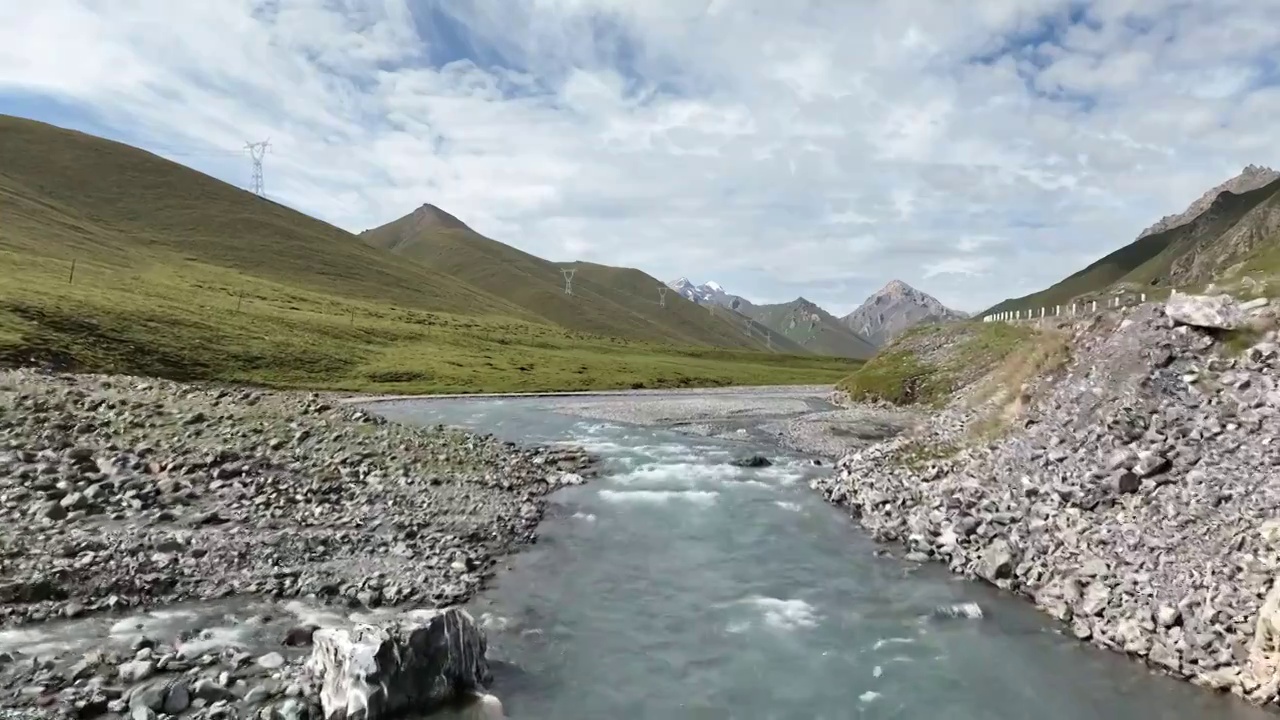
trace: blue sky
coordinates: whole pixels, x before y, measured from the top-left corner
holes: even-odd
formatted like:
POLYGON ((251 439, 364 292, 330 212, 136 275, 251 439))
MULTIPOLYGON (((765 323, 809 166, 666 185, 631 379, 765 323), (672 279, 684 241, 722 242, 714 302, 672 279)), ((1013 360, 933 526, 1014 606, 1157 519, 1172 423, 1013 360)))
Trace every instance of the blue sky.
POLYGON ((804 296, 842 314, 891 279, 900 278, 961 309, 972 310, 1050 284, 1123 243, 1250 163, 1279 165, 1272 122, 1279 112, 1280 3, 1234 0, 976 0, 964 3, 923 0, 785 3, 753 0, 225 0, 215 3, 176 3, 165 0, 46 0, 0 7, 0 112, 31 117, 137 144, 242 186, 249 180, 245 141, 272 138, 264 175, 272 197, 353 231, 375 226, 431 201, 484 233, 542 256, 636 266, 664 279, 713 280, 760 303, 804 296))

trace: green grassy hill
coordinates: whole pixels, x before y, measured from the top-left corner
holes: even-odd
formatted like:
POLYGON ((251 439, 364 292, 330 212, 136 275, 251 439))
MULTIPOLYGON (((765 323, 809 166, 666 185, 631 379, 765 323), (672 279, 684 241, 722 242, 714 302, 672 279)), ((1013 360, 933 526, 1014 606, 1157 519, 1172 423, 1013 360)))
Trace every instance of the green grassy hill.
POLYGON ((789 303, 768 305, 752 305, 744 311, 755 320, 781 334, 798 345, 814 353, 861 359, 871 358, 878 350, 871 342, 852 331, 840 320, 803 297, 789 303))
POLYGON ((548 324, 515 302, 493 295, 464 281, 371 246, 347 232, 137 148, 34 121, 0 115, 0 365, 48 365, 56 368, 303 388, 382 392, 436 392, 521 391, 833 382, 855 366, 840 360, 628 340, 572 331, 548 324))
POLYGON ((449 214, 426 204, 410 214, 360 235, 372 246, 385 249, 462 280, 521 307, 536 317, 574 330, 646 341, 750 349, 766 349, 764 339, 750 337, 732 324, 672 292, 667 293, 665 308, 660 303, 660 281, 638 270, 578 262, 555 263, 478 234, 449 214), (563 268, 573 268, 572 295, 564 293, 563 268))
POLYGON ((21 118, 0 115, 0 251, 140 271, 152 268, 197 263, 239 271, 264 279, 363 300, 386 302, 427 309, 532 318, 521 308, 436 271, 406 263, 362 243, 350 233, 176 163, 123 144, 21 118))
MULTIPOLYGON (((1258 189, 1240 194, 1223 191, 1202 214, 1189 223, 1143 237, 1109 254, 1043 291, 1003 301, 981 314, 1010 310, 1034 309, 1096 297, 1112 289, 1127 288, 1137 291, 1156 292, 1172 287, 1185 287, 1220 279, 1235 262, 1245 267, 1258 256, 1266 256, 1276 244, 1276 225, 1273 220, 1275 206, 1280 202, 1280 180, 1258 189)), ((1254 264, 1266 265, 1265 259, 1254 264)))

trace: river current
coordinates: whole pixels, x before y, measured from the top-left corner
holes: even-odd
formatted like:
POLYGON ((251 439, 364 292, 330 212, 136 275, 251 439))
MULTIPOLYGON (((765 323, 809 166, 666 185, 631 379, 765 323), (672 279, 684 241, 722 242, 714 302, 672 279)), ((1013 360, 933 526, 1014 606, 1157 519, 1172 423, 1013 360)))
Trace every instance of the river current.
POLYGON ((1276 716, 1147 671, 1139 664, 1063 637, 1051 621, 1025 602, 950 575, 944 569, 883 557, 850 519, 808 489, 808 479, 832 469, 764 445, 704 439, 651 428, 584 420, 549 412, 536 399, 385 403, 377 410, 401 422, 459 425, 520 442, 567 442, 585 446, 606 460, 601 479, 556 493, 537 544, 513 557, 472 609, 488 628, 496 680, 493 690, 514 720, 890 720, 1259 720, 1276 716), (773 466, 746 470, 728 464, 733 458, 757 451, 773 459, 773 466))

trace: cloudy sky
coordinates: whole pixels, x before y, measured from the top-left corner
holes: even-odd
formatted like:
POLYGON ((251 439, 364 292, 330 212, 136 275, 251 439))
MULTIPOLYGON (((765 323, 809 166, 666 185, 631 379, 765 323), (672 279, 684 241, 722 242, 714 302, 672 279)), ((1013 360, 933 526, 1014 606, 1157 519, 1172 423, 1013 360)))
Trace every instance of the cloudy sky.
POLYGON ((0 111, 74 127, 146 147, 242 186, 249 180, 245 141, 271 138, 265 170, 268 195, 355 232, 383 223, 431 201, 494 238, 551 259, 582 259, 639 267, 663 279, 713 280, 760 303, 805 297, 844 313, 889 279, 900 278, 966 311, 1044 287, 1126 241, 1249 163, 1280 165, 1280 0, 501 0, 41 0, 0 3, 0 111))

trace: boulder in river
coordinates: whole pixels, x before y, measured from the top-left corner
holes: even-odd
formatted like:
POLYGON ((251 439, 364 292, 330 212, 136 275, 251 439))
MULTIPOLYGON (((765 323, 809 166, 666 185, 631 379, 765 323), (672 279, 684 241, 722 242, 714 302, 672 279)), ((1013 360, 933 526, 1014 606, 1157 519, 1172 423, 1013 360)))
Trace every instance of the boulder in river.
POLYGON ((749 468, 771 467, 772 463, 767 457, 759 454, 748 456, 732 460, 731 464, 738 467, 749 468))
POLYGON ((360 624, 353 629, 323 628, 314 632, 314 650, 307 667, 320 683, 320 702, 325 720, 352 718, 375 720, 410 713, 420 716, 471 693, 482 691, 492 680, 486 659, 487 639, 467 611, 454 607, 441 610, 414 610, 379 625, 360 624))

